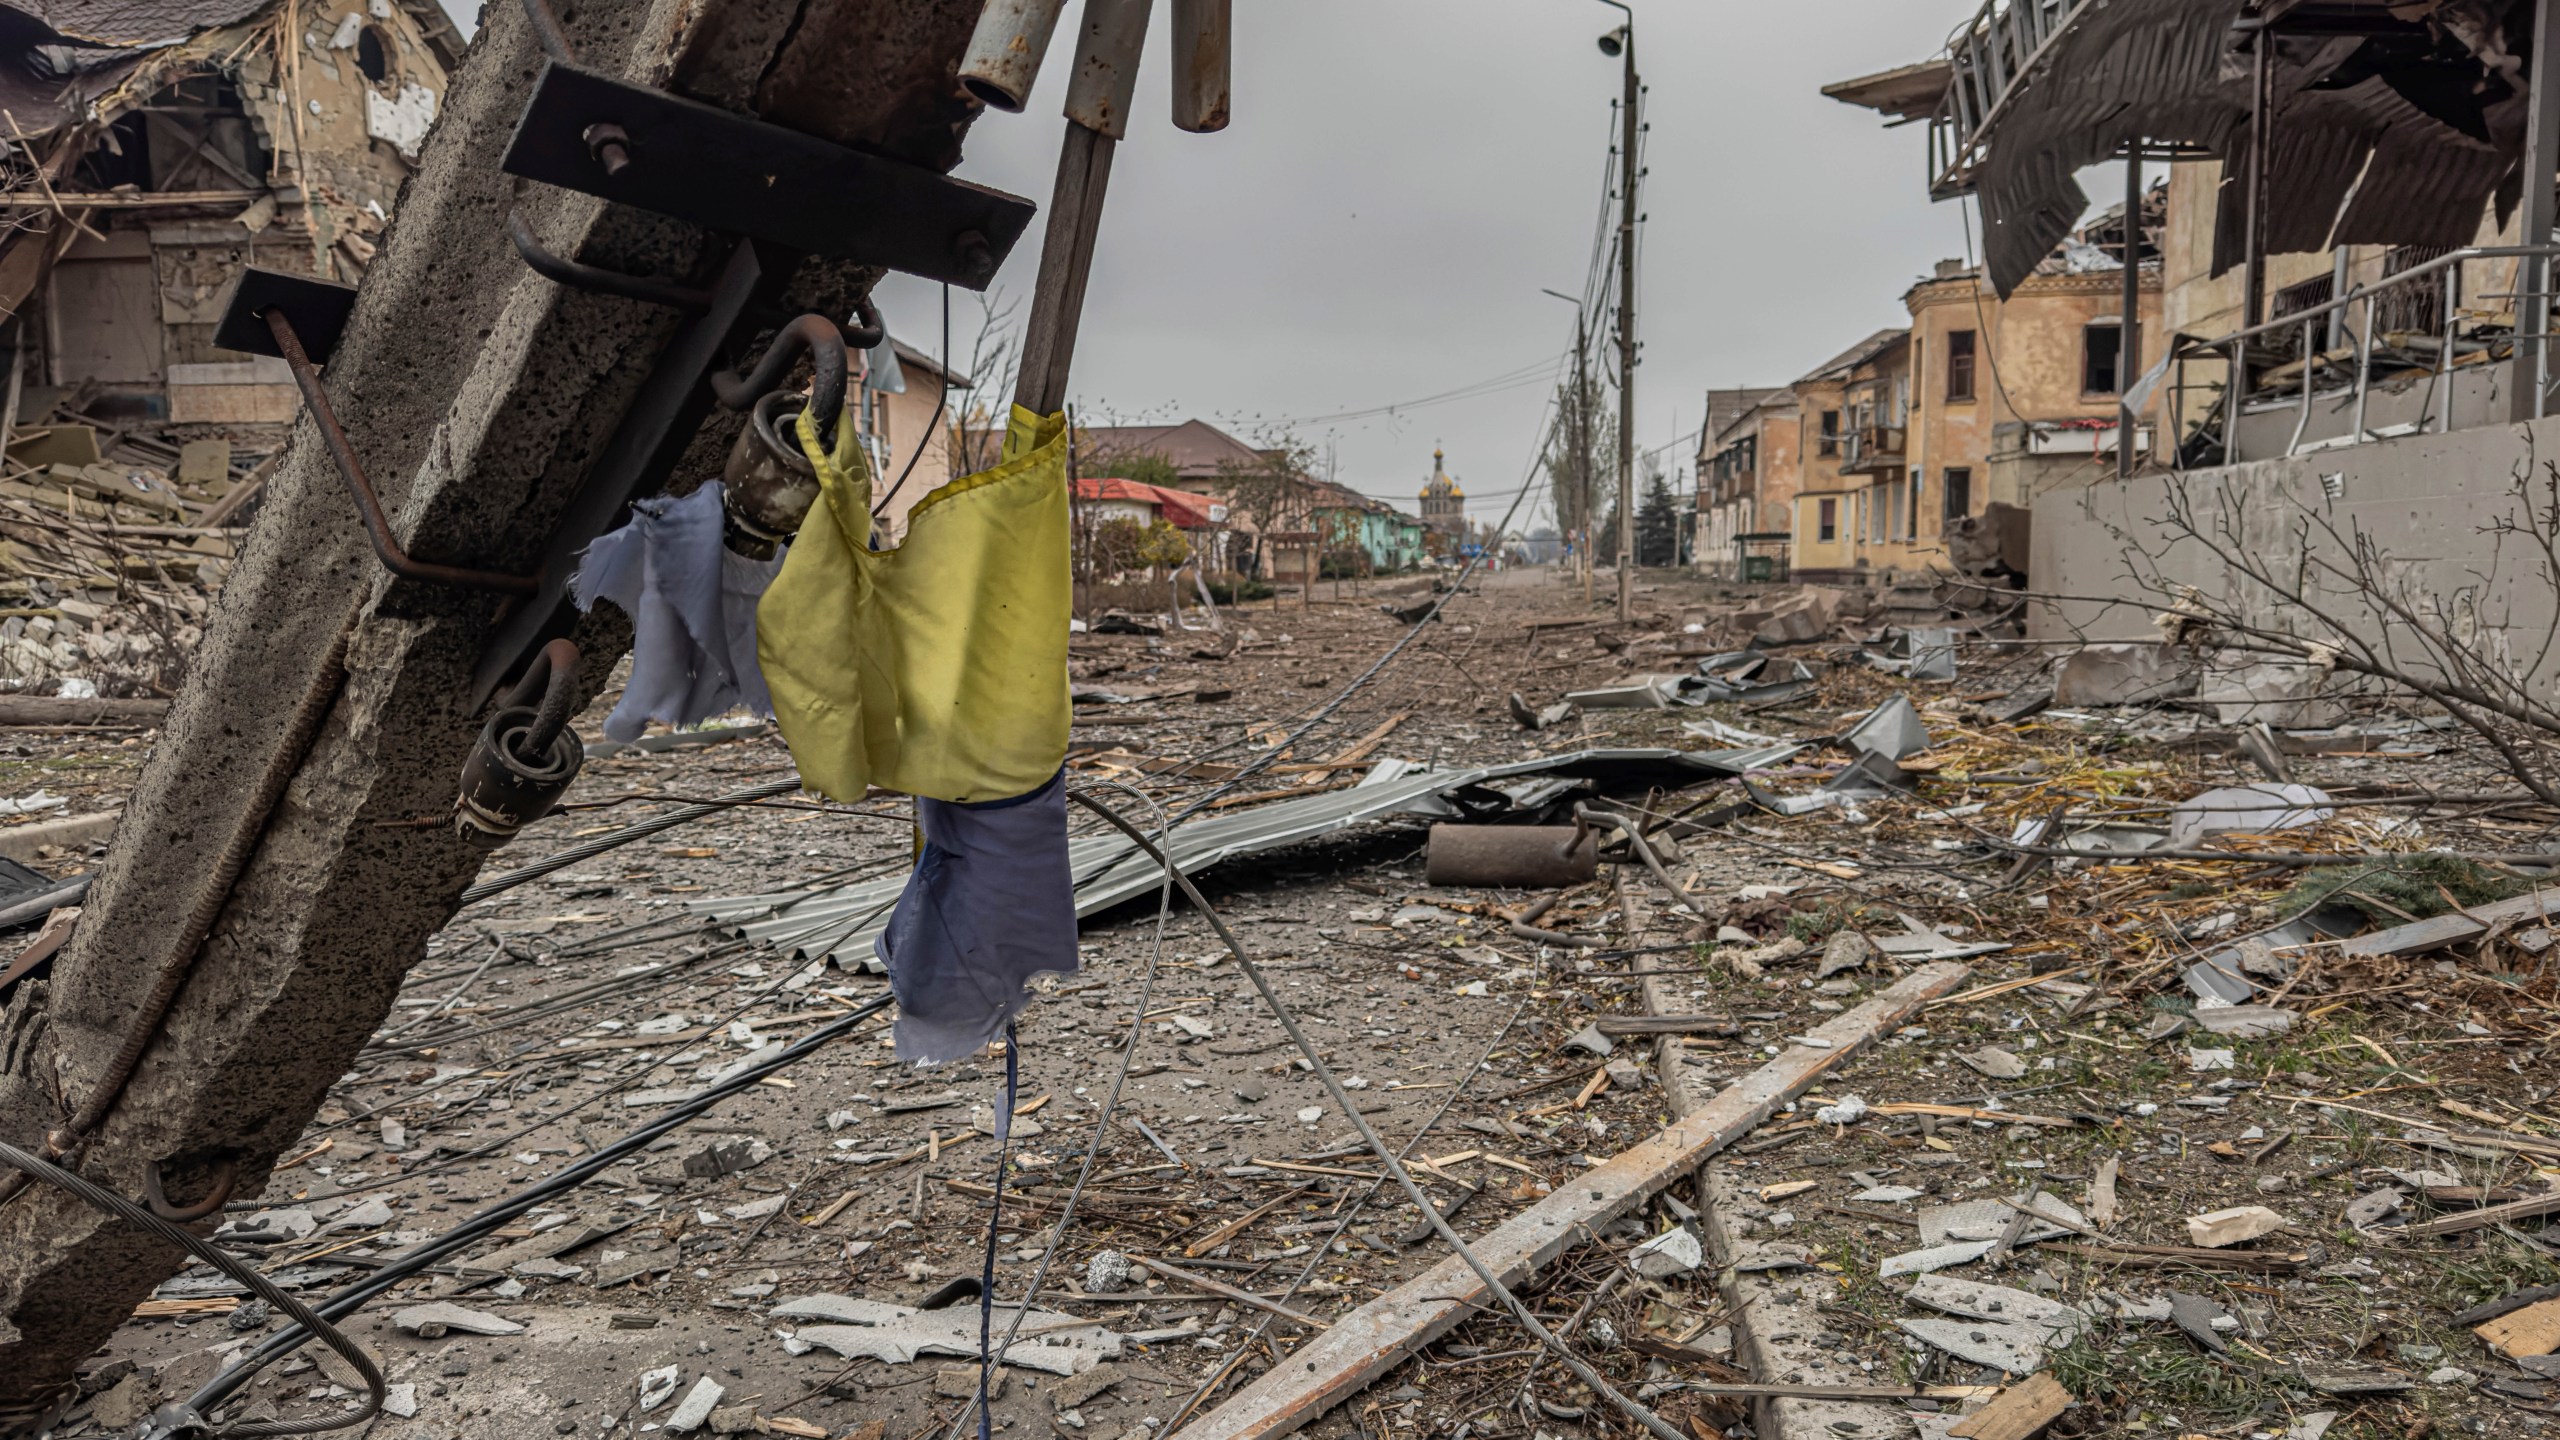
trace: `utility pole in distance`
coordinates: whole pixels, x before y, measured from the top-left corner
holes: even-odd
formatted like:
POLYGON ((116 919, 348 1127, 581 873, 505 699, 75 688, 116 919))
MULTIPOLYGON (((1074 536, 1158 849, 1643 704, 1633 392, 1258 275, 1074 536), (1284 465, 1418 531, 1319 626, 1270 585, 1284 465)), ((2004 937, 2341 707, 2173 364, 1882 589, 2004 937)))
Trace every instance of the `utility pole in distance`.
POLYGON ((1601 53, 1623 58, 1620 157, 1619 289, 1618 340, 1620 367, 1618 430, 1619 471, 1618 578, 1618 619, 1626 622, 1632 614, 1634 419, 1634 372, 1636 364, 1635 233, 1637 222, 1638 145, 1640 84, 1636 63, 1631 9, 1619 0, 1601 0, 1628 15, 1627 22, 1598 40, 1601 53))
POLYGON ((1593 599, 1593 573, 1590 532, 1592 491, 1587 340, 1588 332, 1582 299, 1542 286, 1542 293, 1574 305, 1577 312, 1574 375, 1570 406, 1564 412, 1572 454, 1574 517, 1559 516, 1559 524, 1581 535, 1578 553, 1586 605, 1593 599))

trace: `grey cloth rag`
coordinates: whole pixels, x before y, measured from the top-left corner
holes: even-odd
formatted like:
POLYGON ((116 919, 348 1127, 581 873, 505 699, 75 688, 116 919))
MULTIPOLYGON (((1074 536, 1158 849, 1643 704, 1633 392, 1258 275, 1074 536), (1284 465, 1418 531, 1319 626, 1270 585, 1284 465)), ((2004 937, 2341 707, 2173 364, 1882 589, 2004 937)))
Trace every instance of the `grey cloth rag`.
POLYGON ((626 743, 640 736, 652 719, 674 725, 691 724, 741 708, 768 719, 773 710, 757 657, 755 607, 783 564, 782 555, 763 562, 736 555, 722 541, 723 486, 714 480, 681 497, 655 497, 635 502, 633 519, 588 545, 573 583, 574 599, 582 612, 607 599, 632 618, 635 633, 630 681, 603 728, 609 739, 626 743))
POLYGON ((1023 797, 973 804, 917 798, 916 807, 925 845, 875 949, 888 970, 898 1008, 893 1041, 900 1059, 930 1065, 964 1059, 993 1042, 1030 1000, 1029 983, 1041 975, 1078 973, 1077 920, 1069 859, 1064 772, 1023 797))

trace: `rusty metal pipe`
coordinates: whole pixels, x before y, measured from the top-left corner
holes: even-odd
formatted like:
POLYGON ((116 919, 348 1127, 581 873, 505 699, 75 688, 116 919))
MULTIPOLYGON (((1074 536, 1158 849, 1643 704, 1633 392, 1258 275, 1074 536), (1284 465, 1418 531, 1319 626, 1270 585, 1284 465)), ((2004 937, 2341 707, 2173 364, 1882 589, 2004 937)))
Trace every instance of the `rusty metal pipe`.
POLYGON ((1232 0, 1172 0, 1172 121, 1177 128, 1190 133, 1211 133, 1225 129, 1230 120, 1232 40, 1232 0))
POLYGON ((1071 76, 1064 112, 1069 120, 1115 142, 1126 133, 1152 0, 1086 0, 1081 18, 1075 64, 1071 76))
POLYGON ((523 596, 535 594, 539 583, 533 578, 414 560, 404 551, 393 534, 379 497, 338 421, 313 366, 291 322, 281 309, 268 309, 263 315, 340 473, 355 500, 373 548, 385 567, 404 578, 523 596))
POLYGON ((1016 114, 1025 108, 1065 4, 1065 0, 988 0, 959 68, 959 82, 974 97, 992 109, 1016 114))
POLYGON ((1539 826, 1434 824, 1428 831, 1425 883, 1435 886, 1559 888, 1590 880, 1597 872, 1597 842, 1588 830, 1572 826, 1539 826))

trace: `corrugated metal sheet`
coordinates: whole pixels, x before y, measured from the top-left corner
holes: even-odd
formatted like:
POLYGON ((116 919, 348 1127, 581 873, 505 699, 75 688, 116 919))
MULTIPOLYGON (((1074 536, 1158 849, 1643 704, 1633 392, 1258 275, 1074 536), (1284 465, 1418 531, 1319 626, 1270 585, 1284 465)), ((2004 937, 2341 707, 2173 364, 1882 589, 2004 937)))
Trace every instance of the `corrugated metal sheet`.
MULTIPOLYGON (((2008 295, 2079 221, 2089 203, 2073 176, 2082 168, 2115 157, 2129 141, 2193 146, 2233 160, 2246 154, 2251 61, 2232 46, 2242 0, 2117 0, 2073 9, 2022 63, 2024 73, 1992 86, 1970 72, 1959 46, 1956 84, 1940 123, 1956 124, 1956 97, 1988 94, 1987 117, 1961 138, 1985 220, 1985 270, 1995 289, 2008 295)), ((2485 205, 2511 178, 2521 144, 2523 96, 2492 77, 2493 63, 2476 61, 2484 105, 2475 117, 2464 113, 2472 86, 2429 87, 2447 77, 2442 66, 2413 72, 2402 55, 2374 70, 2358 36, 2285 35, 2276 47, 2268 229, 2273 252, 2315 250, 2332 243, 2452 245, 2471 241, 2485 205), (2413 94, 2460 120, 2460 126, 2430 115, 2410 98, 2413 94)), ((2229 184, 2217 226, 2217 269, 2238 262, 2241 190, 2229 184)), ((2525 53, 2526 6, 2494 0, 2507 53, 2525 53)), ((1973 31, 2011 31, 2003 4, 1986 9, 1973 31)), ((2448 37, 2455 59, 2470 66, 2461 42, 2448 37)))
MULTIPOLYGON (((1186 876, 1240 856, 1325 835, 1367 821, 1408 814, 1448 816, 1458 812, 1443 798, 1465 787, 1522 775, 1559 775, 1624 785, 1738 775, 1778 763, 1803 747, 1781 745, 1696 753, 1665 749, 1590 750, 1465 770, 1431 770, 1392 760, 1378 766, 1357 786, 1190 821, 1175 828, 1168 852, 1186 876)), ((871 947, 907 879, 901 876, 820 890, 791 890, 690 902, 688 907, 739 937, 783 950, 798 960, 831 959, 845 969, 876 968, 871 947)), ((1115 831, 1103 830, 1070 842, 1079 916, 1088 916, 1148 893, 1161 885, 1161 873, 1143 851, 1115 831)), ((1144 828, 1148 817, 1131 815, 1144 828)))

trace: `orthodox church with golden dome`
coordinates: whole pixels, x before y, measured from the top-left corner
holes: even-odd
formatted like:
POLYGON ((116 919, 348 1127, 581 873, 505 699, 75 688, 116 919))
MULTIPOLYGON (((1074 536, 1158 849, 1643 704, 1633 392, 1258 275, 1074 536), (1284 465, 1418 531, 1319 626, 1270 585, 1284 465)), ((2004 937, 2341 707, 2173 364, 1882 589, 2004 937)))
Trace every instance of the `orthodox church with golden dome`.
POLYGON ((1444 470, 1444 451, 1435 446, 1433 472, 1419 492, 1419 510, 1425 526, 1455 539, 1464 539, 1466 532, 1464 492, 1457 479, 1444 470))

